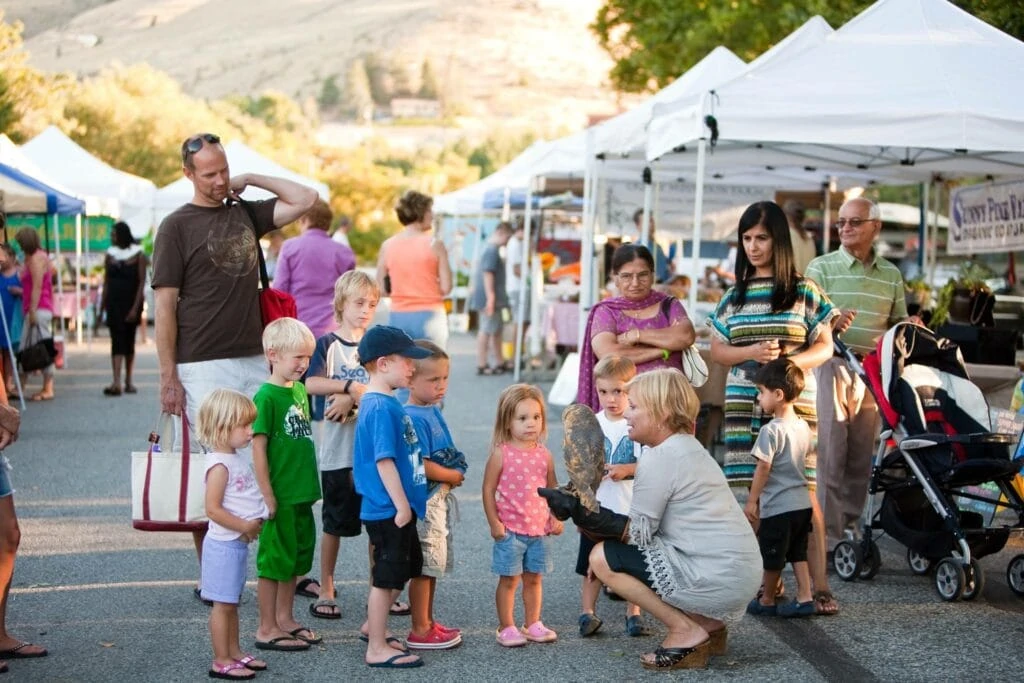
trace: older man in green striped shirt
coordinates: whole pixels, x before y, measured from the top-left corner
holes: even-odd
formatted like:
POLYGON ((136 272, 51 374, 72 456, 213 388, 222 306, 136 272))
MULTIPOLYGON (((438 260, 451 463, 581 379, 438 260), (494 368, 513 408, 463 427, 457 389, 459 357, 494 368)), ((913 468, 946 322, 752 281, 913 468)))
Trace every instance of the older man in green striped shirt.
MULTIPOLYGON (((847 530, 854 529, 862 513, 866 499, 875 439, 879 432, 880 419, 874 399, 860 380, 841 359, 833 358, 816 370, 818 431, 817 494, 824 516, 829 549, 843 539, 847 530)), ((873 244, 882 228, 878 206, 864 198, 854 198, 842 204, 837 222, 841 246, 837 250, 814 259, 809 263, 805 275, 816 282, 842 313, 834 324, 834 330, 847 345, 862 354, 873 350, 879 337, 891 326, 907 317, 902 274, 894 264, 876 255, 873 244)))

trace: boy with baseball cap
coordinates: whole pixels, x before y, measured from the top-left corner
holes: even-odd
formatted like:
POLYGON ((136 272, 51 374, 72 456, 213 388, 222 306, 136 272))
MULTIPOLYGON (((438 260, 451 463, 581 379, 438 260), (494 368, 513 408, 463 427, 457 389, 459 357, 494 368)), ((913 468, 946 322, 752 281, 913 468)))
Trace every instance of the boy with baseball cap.
POLYGON ((411 668, 423 665, 422 659, 401 648, 401 642, 387 638, 387 620, 394 592, 402 590, 409 579, 421 575, 422 556, 415 520, 425 517, 426 477, 420 448, 412 422, 393 393, 395 389, 407 387, 414 371, 412 360, 429 357, 430 351, 415 345, 412 339, 400 329, 388 326, 375 326, 367 331, 358 345, 359 362, 366 368, 370 378, 361 400, 356 427, 353 471, 356 489, 362 496, 360 515, 373 548, 371 576, 372 584, 368 600, 366 664, 380 668, 411 668))

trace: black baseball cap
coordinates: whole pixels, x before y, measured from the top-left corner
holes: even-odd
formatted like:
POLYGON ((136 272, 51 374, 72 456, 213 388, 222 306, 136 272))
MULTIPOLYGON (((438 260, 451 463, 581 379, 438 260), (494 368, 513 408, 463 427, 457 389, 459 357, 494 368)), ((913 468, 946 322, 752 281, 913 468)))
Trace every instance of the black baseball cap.
POLYGON ((399 328, 383 325, 378 325, 367 330, 358 346, 358 354, 360 363, 365 364, 384 356, 396 354, 411 359, 425 359, 432 355, 430 350, 417 346, 409 335, 399 328))

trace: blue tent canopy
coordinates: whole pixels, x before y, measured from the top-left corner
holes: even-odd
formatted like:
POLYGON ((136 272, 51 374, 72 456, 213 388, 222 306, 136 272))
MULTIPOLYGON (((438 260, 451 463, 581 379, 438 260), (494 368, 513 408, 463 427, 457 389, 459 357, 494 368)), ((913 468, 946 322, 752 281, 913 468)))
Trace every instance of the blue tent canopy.
MULTIPOLYGON (((543 208, 554 206, 561 208, 582 208, 582 199, 574 196, 569 193, 564 194, 545 197, 537 194, 532 195, 533 208, 543 208)), ((483 204, 483 209, 499 209, 503 208, 505 197, 505 188, 494 188, 484 193, 483 204)), ((520 210, 526 206, 526 189, 512 188, 509 194, 509 204, 511 209, 520 210)))
POLYGON ((80 214, 85 212, 85 203, 81 200, 61 192, 38 180, 6 164, 0 163, 0 173, 16 182, 44 193, 47 199, 47 214, 80 214))

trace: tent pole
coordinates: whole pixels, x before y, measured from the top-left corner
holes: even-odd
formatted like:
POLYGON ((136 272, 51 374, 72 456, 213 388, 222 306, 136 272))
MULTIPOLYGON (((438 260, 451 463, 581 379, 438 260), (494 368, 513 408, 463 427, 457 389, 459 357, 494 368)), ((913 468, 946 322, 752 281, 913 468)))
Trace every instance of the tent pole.
POLYGON ((932 182, 930 179, 928 183, 921 183, 921 191, 919 197, 919 203, 920 215, 918 229, 918 248, 916 258, 918 276, 923 277, 925 272, 924 267, 928 230, 929 232, 929 217, 930 193, 932 189, 932 182))
MULTIPOLYGON (((521 272, 521 276, 525 282, 529 282, 529 289, 532 297, 532 290, 537 284, 533 275, 533 263, 534 259, 532 245, 532 210, 534 178, 531 174, 528 180, 524 213, 524 230, 521 272)), ((516 320, 515 326, 516 332, 513 377, 514 382, 519 382, 521 371, 523 320, 522 314, 525 310, 527 291, 528 287, 520 286, 518 309, 520 313, 516 320)), ((533 321, 531 328, 531 335, 537 327, 538 321, 533 321)))
POLYGON ((829 176, 829 180, 824 186, 824 210, 822 218, 822 254, 826 254, 830 252, 831 209, 831 200, 832 190, 834 183, 834 177, 829 176))
MULTIPOLYGON (((87 346, 91 351, 91 347, 98 318, 96 316, 96 309, 92 304, 91 291, 92 293, 91 280, 88 276, 88 269, 85 281, 85 290, 87 307, 92 309, 93 315, 86 331, 87 346)), ((85 255, 85 261, 88 265, 90 253, 90 224, 89 215, 85 216, 83 230, 83 239, 85 255)), ((141 323, 141 312, 140 310, 140 325, 141 323)), ((145 282, 142 286, 145 287, 145 282)))
POLYGON ((935 272, 937 257, 938 233, 939 228, 938 223, 938 217, 941 206, 941 188, 944 186, 936 184, 936 190, 934 196, 934 204, 930 244, 928 251, 928 281, 933 282, 935 272))
POLYGON ((650 221, 653 196, 652 173, 651 166, 646 166, 643 171, 644 192, 641 223, 639 227, 639 243, 651 248, 650 221))
MULTIPOLYGON (((53 224, 55 239, 55 244, 54 248, 57 271, 57 281, 58 299, 60 302, 58 309, 59 327, 62 338, 66 337, 66 329, 64 321, 63 310, 64 299, 63 294, 63 277, 61 260, 59 215, 55 213, 53 215, 53 224)), ((65 352, 65 362, 67 361, 65 352)))
POLYGON ((692 283, 689 291, 687 312, 692 318, 696 315, 697 292, 699 288, 697 284, 701 278, 700 261, 703 201, 706 166, 706 154, 707 138, 702 136, 698 142, 697 164, 695 177, 696 183, 695 188, 692 251, 692 283))
POLYGON ((82 269, 83 263, 82 258, 83 254, 82 245, 82 221, 81 214, 75 215, 75 260, 76 264, 75 273, 75 300, 76 344, 80 345, 83 343, 81 299, 82 293, 82 269))
POLYGON ((503 201, 501 215, 501 221, 509 221, 511 217, 511 187, 507 185, 505 186, 503 194, 503 201))
POLYGON ((586 318, 592 305, 595 279, 595 265, 594 224, 597 211, 596 202, 596 177, 598 171, 594 152, 595 142, 595 134, 592 128, 587 128, 584 174, 584 207, 580 251, 581 272, 578 303, 579 313, 577 344, 583 344, 582 337, 586 322, 586 318))
POLYGON ((12 339, 9 324, 4 307, 0 304, 0 322, 2 322, 4 332, 7 339, 11 342, 8 347, 7 352, 10 358, 11 366, 22 412, 25 412, 26 406, 23 388, 21 382, 17 361, 14 350, 14 340, 12 339))

